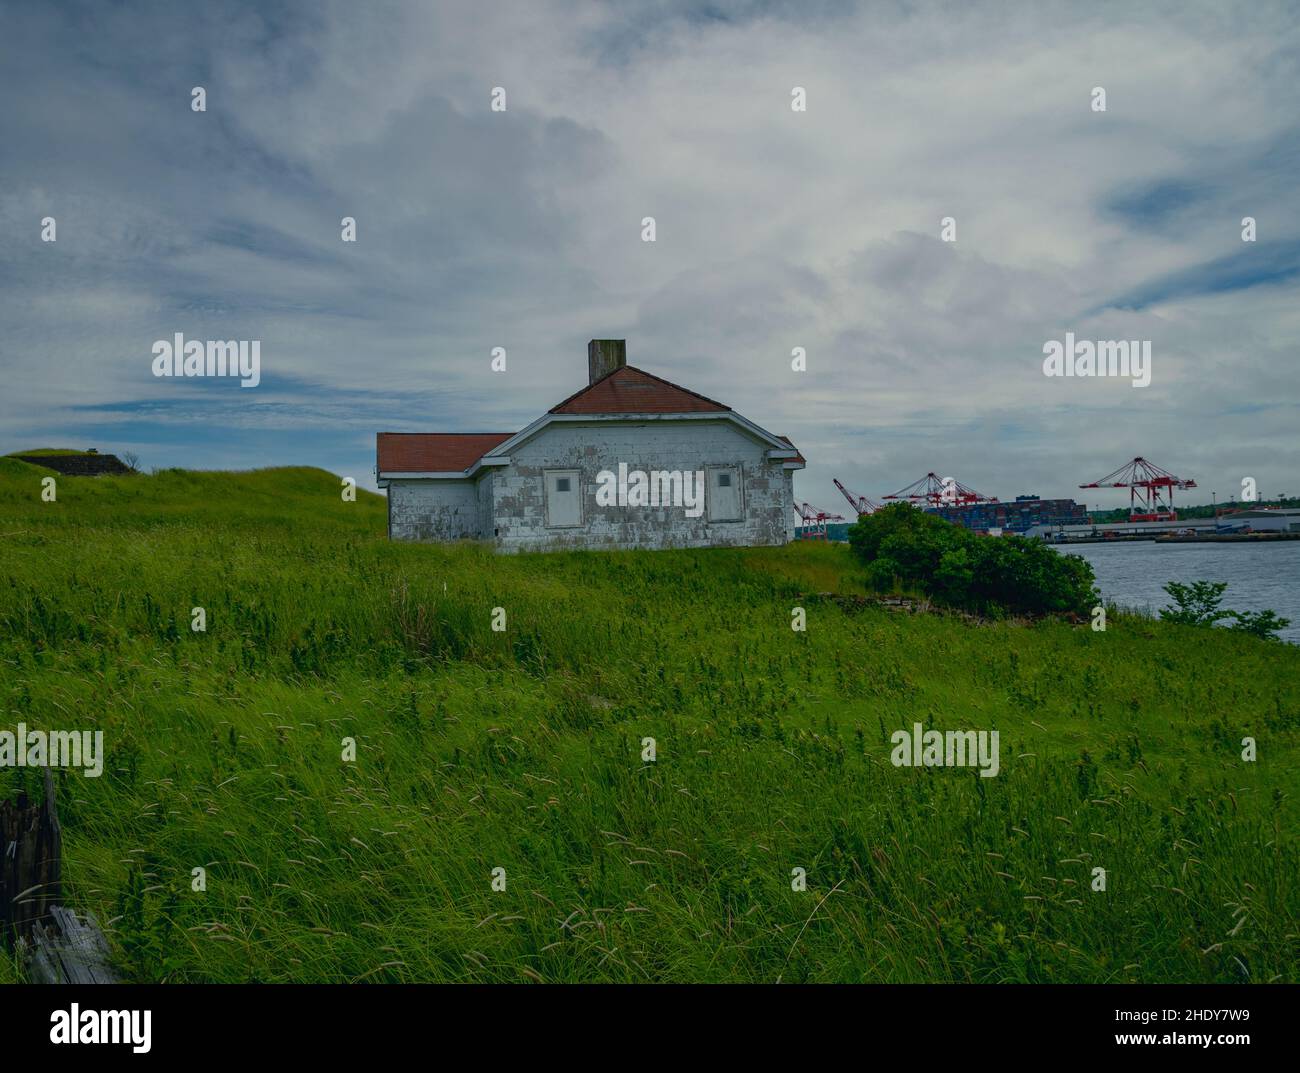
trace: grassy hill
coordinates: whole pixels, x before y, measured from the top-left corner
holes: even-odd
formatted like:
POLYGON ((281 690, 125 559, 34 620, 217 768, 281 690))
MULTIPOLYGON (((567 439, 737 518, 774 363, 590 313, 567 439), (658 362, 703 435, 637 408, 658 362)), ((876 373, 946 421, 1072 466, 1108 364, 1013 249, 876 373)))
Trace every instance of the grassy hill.
MULTIPOLYGON (((1300 780, 1300 650, 1233 634, 1113 616, 1105 634, 1061 623, 985 624, 800 596, 865 592, 845 546, 500 556, 478 547, 394 545, 386 541, 384 500, 364 492, 344 503, 338 477, 310 468, 59 480, 56 503, 40 502, 40 468, 0 459, 0 728, 103 729, 109 758, 102 778, 59 775, 68 900, 99 915, 128 976, 141 980, 1259 981, 1300 979, 1297 784, 1300 780), (999 729, 1002 772, 891 766, 889 734, 918 722, 937 729, 999 729), (1258 762, 1239 759, 1244 735, 1259 740, 1258 762), (807 632, 790 630, 795 605, 807 608, 807 632), (192 608, 205 608, 207 632, 190 630, 192 608), (791 890, 792 868, 807 869, 807 891, 791 890), (1106 868, 1106 891, 1092 891, 1092 868, 1106 868), (343 738, 356 739, 356 762, 342 761, 343 738), (206 892, 192 890, 193 869, 206 868, 206 892), (657 761, 641 761, 646 737, 656 739, 657 761), (505 632, 491 630, 494 607, 506 611, 505 632)), ((0 797, 38 783, 32 770, 1 769, 0 797)), ((19 970, 0 957, 0 980, 19 970)))
POLYGON ((57 448, 39 448, 31 450, 13 452, 4 457, 11 458, 19 456, 33 457, 38 456, 56 457, 61 456, 81 456, 90 452, 75 449, 57 448))

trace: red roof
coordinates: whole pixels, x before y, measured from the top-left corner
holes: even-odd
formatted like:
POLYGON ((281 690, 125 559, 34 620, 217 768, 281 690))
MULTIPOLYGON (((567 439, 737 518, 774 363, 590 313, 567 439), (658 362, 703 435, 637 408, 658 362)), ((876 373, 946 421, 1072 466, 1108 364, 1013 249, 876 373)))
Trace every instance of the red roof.
MULTIPOLYGON (((798 453, 798 450, 788 436, 778 435, 778 438, 786 443, 798 453)), ((806 461, 801 454, 797 454, 795 461, 806 466, 806 461)))
POLYGON ((629 365, 620 368, 571 396, 551 409, 552 414, 585 415, 662 413, 730 412, 729 407, 629 365))
POLYGON ((380 473, 419 472, 460 472, 466 470, 483 456, 515 434, 508 433, 379 433, 377 437, 378 469, 380 473))
MULTIPOLYGON (((561 415, 657 414, 731 412, 729 407, 632 366, 623 366, 566 399, 551 409, 549 413, 561 415)), ((378 469, 380 473, 404 473, 463 472, 516 433, 379 433, 377 439, 378 469)))

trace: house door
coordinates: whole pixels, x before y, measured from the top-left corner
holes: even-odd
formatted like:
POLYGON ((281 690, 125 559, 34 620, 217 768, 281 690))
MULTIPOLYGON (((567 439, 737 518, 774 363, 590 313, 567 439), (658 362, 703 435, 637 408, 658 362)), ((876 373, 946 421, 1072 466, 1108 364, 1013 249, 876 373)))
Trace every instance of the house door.
POLYGON ((713 467, 708 470, 708 503, 709 517, 711 521, 736 521, 742 519, 740 484, 740 472, 738 467, 713 467))
POLYGON ((548 527, 576 527, 581 526, 580 471, 576 470, 548 470, 545 474, 545 482, 547 521, 548 527))

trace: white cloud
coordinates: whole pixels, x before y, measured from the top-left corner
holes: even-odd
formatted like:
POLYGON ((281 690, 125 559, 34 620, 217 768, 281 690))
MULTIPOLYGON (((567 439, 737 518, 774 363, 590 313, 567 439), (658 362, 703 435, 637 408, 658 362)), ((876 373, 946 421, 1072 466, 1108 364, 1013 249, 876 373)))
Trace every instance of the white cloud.
MULTIPOLYGON (((708 19, 683 6, 655 18, 632 6, 413 4, 330 4, 272 18, 253 5, 211 5, 197 24, 165 13, 24 11, 0 47, 0 89, 26 103, 0 116, 5 194, 0 199, 0 375, 4 450, 54 441, 94 417, 147 444, 139 422, 194 422, 205 410, 220 427, 316 429, 325 466, 369 471, 368 435, 382 427, 511 428, 581 386, 588 336, 627 335, 631 361, 721 400, 798 443, 812 464, 797 480, 801 498, 832 505, 831 475, 875 497, 935 468, 1004 498, 1026 490, 1061 495, 1136 453, 1227 488, 1244 465, 1266 485, 1296 472, 1296 279, 1222 294, 1197 294, 1193 283, 1137 312, 1088 312, 1214 261, 1300 242, 1294 204, 1297 26, 1285 5, 1255 5, 1249 21, 1179 4, 1145 6, 1141 13, 1054 4, 1010 15, 997 5, 829 8, 812 18, 798 6, 744 5, 708 19), (149 376, 149 344, 178 330, 195 337, 263 339, 264 388, 219 400, 149 376), (1152 338, 1157 356, 1151 388, 1042 377, 1041 345, 1066 330, 1097 338, 1152 338), (40 244, 36 222, 47 212, 60 218, 57 245, 40 244), (492 377, 487 355, 498 344, 510 351, 510 374, 492 377), (1239 241, 1242 215, 1260 219, 1258 247, 1239 241), (189 86, 208 88, 208 113, 189 111, 189 86), (809 373, 789 372, 790 347, 808 348, 809 373), (339 242, 339 219, 356 216, 360 242, 339 242), (939 219, 957 218, 958 243, 939 242, 939 219), (809 112, 790 112, 792 86, 808 89, 809 112), (1108 112, 1089 110, 1092 86, 1107 87, 1108 112), (657 218, 659 242, 639 241, 644 215, 657 218), (489 112, 489 93, 505 86, 509 111, 489 112)), ((149 464, 199 464, 175 443, 149 464)), ((267 462, 265 441, 248 450, 249 464, 267 462)))

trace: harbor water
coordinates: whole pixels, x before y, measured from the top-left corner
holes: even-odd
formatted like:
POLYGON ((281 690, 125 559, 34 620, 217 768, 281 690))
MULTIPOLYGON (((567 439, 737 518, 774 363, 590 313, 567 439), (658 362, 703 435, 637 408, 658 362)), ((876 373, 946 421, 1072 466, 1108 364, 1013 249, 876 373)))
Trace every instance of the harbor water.
POLYGON ((1223 543, 1162 543, 1138 541, 1134 542, 1080 544, 1054 547, 1062 553, 1079 555, 1092 565, 1102 597, 1109 602, 1155 614, 1172 603, 1162 586, 1171 581, 1187 584, 1199 580, 1227 582, 1222 608, 1245 611, 1271 609, 1292 623, 1278 635, 1289 643, 1300 644, 1300 541, 1223 543))

